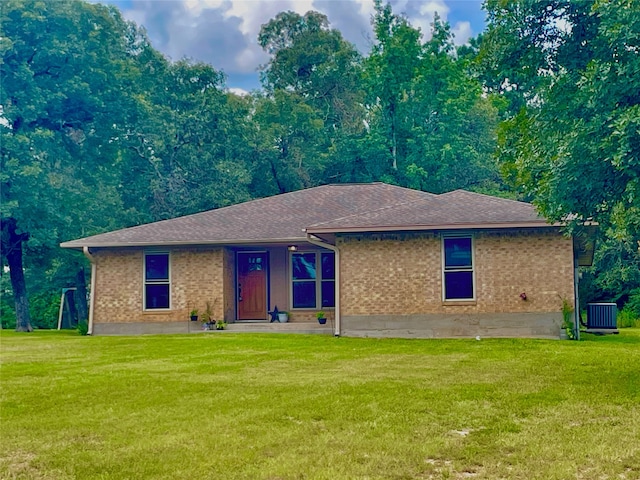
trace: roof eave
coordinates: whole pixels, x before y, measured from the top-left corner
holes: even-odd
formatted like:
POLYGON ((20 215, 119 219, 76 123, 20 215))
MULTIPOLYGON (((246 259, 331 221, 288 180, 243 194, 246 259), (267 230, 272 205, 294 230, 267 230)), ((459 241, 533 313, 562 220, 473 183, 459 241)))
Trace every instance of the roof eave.
POLYGON ((449 230, 478 229, 500 229, 523 228, 559 228, 565 226, 563 223, 556 223, 550 224, 542 220, 537 222, 522 222, 500 223, 462 223, 448 224, 428 225, 374 226, 337 228, 333 227, 310 227, 304 230, 310 234, 347 233, 382 232, 403 231, 449 230))
POLYGON ((306 241, 306 236, 271 239, 263 239, 251 240, 245 239, 211 240, 203 240, 148 242, 84 242, 74 241, 64 242, 59 245, 63 248, 81 249, 85 246, 91 248, 111 248, 134 247, 162 247, 185 246, 222 245, 246 245, 288 243, 306 241))

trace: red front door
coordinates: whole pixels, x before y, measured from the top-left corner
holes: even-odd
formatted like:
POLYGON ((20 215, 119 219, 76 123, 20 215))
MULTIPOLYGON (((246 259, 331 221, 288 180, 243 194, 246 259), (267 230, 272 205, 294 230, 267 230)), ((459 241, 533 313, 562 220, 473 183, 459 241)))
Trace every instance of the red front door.
POLYGON ((238 320, 266 320, 267 316, 267 256, 266 252, 250 253, 237 253, 237 260, 238 282, 238 320))

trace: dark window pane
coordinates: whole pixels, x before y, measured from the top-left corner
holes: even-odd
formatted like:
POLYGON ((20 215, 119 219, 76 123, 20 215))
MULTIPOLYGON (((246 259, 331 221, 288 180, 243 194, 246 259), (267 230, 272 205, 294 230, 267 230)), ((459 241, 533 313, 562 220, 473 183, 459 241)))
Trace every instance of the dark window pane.
POLYGON ((145 309, 169 309, 169 284, 148 284, 145 286, 146 290, 146 294, 145 296, 146 300, 145 309))
POLYGON ((315 279, 316 277, 315 253, 292 254, 292 275, 294 280, 298 280, 315 279))
POLYGON ((145 276, 146 280, 169 280, 169 258, 168 254, 150 254, 145 256, 145 276))
POLYGON ((329 279, 335 279, 335 268, 334 253, 321 253, 322 275, 322 279, 326 280, 329 279))
POLYGON ((335 307, 335 281, 321 281, 322 299, 322 307, 335 307))
POLYGON ((316 285, 315 281, 308 282, 306 281, 302 282, 293 282, 293 308, 316 308, 316 285))
POLYGON ((465 271, 463 272, 445 272, 445 299, 449 300, 452 299, 473 299, 473 276, 472 272, 465 271))
POLYGON ((264 269, 263 258, 263 254, 258 254, 254 256, 253 255, 248 257, 248 267, 250 272, 253 271, 261 271, 264 269))
POLYGON ((447 238, 444 240, 445 250, 445 268, 472 267, 471 238, 447 238))

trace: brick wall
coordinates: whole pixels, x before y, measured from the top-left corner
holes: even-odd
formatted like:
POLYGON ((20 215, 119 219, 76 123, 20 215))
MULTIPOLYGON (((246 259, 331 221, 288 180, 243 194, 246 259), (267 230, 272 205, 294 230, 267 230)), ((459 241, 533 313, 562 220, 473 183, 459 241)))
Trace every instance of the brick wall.
POLYGON ((170 322, 188 321, 190 310, 197 308, 201 314, 205 309, 207 300, 212 304, 214 317, 220 319, 224 313, 224 256, 222 248, 170 248, 171 280, 171 311, 143 311, 143 261, 144 249, 114 249, 98 251, 94 255, 97 267, 95 293, 94 323, 170 322))
POLYGON ((573 303, 573 253, 572 240, 548 229, 506 233, 474 233, 474 240, 476 301, 453 304, 442 301, 442 239, 438 234, 353 235, 340 237, 337 242, 341 252, 341 307, 343 316, 374 315, 460 314, 559 312, 563 297, 573 303), (527 294, 526 302, 519 297, 522 292, 527 294))
POLYGON ((224 304, 224 321, 234 321, 236 317, 235 302, 235 253, 226 247, 223 251, 223 269, 224 275, 223 282, 224 304))

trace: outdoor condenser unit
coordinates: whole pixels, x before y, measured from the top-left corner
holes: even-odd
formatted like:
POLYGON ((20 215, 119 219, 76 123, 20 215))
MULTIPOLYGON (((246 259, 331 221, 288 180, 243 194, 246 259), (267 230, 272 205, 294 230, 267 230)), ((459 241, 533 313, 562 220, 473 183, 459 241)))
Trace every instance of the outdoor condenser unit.
POLYGON ((616 329, 617 327, 616 319, 617 315, 617 305, 614 303, 587 303, 587 328, 592 329, 616 329))

